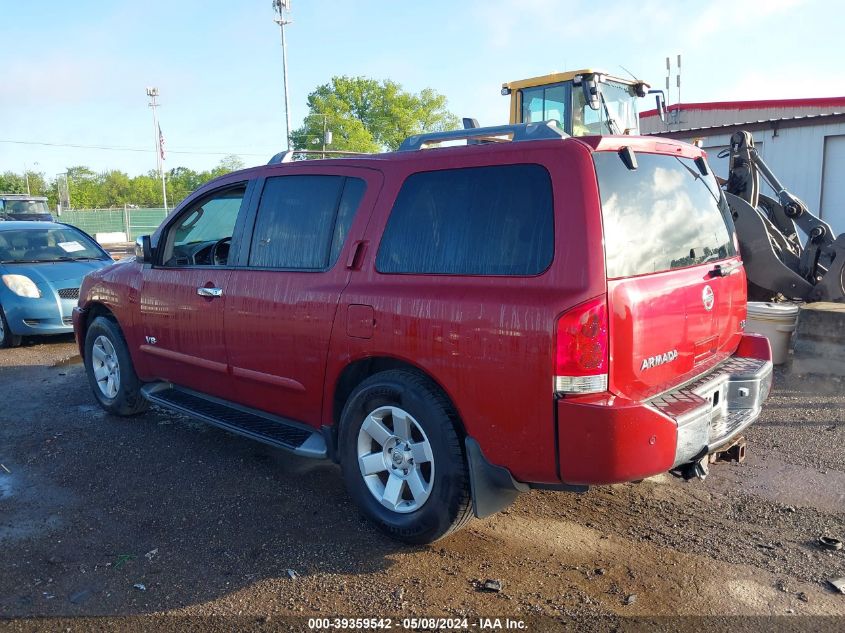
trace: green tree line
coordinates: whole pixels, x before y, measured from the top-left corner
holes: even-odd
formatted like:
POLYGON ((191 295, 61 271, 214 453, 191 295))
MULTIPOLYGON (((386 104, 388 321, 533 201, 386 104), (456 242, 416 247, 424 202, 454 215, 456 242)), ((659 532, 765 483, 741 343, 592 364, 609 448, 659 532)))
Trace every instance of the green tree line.
MULTIPOLYGON (((161 182, 155 170, 132 177, 122 171, 114 169, 98 173, 85 166, 76 166, 66 169, 71 208, 121 208, 125 205, 136 205, 140 207, 162 207, 162 191, 161 182)), ((186 167, 176 167, 165 172, 168 205, 172 207, 193 191, 208 181, 243 167, 243 162, 235 154, 223 158, 217 166, 208 171, 196 171, 186 167)), ((58 184, 56 179, 47 179, 42 172, 29 171, 25 174, 6 171, 0 175, 0 193, 27 193, 27 178, 29 182, 29 194, 37 196, 47 196, 50 209, 55 209, 58 201, 58 184)))

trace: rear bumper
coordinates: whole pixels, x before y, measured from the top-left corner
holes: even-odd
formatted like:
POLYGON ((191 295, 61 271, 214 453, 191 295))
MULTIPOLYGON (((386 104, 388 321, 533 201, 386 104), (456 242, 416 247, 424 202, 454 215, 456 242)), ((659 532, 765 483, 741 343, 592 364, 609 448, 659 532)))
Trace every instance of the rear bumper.
POLYGON ((664 394, 650 401, 649 405, 667 414, 676 422, 678 430, 674 466, 679 466, 713 452, 729 443, 760 416, 762 405, 771 390, 773 366, 771 360, 733 357, 712 372, 688 385, 664 394))
POLYGON ((767 339, 746 334, 734 356, 703 375, 647 401, 637 402, 609 395, 586 398, 565 398, 557 402, 561 478, 565 483, 594 485, 636 480, 664 472, 713 452, 729 443, 760 416, 762 404, 770 392, 772 380, 771 354, 767 339))

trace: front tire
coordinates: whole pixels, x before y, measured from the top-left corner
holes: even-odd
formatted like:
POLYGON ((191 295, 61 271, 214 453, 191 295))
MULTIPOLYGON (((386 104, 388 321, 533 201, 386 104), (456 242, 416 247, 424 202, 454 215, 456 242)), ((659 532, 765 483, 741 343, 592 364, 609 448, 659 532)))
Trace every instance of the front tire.
POLYGON ((361 383, 350 396, 341 415, 340 438, 341 467, 349 494, 370 521, 391 537, 412 544, 431 543, 463 527, 472 517, 468 470, 462 442, 456 429, 457 414, 442 392, 425 376, 408 370, 390 370, 372 376, 361 383))
POLYGON ((124 336, 116 322, 104 316, 95 319, 88 328, 85 341, 85 369, 94 395, 101 407, 110 413, 120 416, 130 416, 139 414, 146 410, 149 404, 140 391, 142 385, 135 372, 124 336))
POLYGON ((11 348, 20 346, 22 341, 22 337, 18 335, 13 334, 9 326, 2 308, 0 305, 0 348, 11 348))

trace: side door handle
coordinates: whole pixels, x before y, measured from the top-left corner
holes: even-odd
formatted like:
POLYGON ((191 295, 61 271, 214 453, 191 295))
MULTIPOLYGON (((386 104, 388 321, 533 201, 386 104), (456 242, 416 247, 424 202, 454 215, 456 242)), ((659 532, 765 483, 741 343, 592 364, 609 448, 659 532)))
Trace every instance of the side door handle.
POLYGON ((217 298, 223 296, 223 289, 214 287, 197 287, 197 294, 200 296, 210 298, 217 298))
POLYGON ((367 242, 363 240, 359 240, 354 243, 347 261, 346 264, 347 269, 357 270, 360 269, 365 251, 366 253, 367 242))
POLYGON ((728 264, 717 264, 709 273, 709 277, 723 277, 727 276, 731 274, 735 271, 742 267, 742 262, 733 262, 728 264))

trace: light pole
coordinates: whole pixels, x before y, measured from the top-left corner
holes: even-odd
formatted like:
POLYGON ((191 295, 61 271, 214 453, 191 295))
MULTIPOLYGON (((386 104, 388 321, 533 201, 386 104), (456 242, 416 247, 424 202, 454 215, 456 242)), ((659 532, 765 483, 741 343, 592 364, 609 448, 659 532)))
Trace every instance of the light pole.
POLYGON ((291 0, 273 0, 273 6, 276 16, 273 20, 278 24, 280 29, 282 50, 283 72, 284 101, 286 132, 286 148, 290 150, 290 141, 291 119, 289 106, 288 87, 288 78, 286 54, 285 26, 293 21, 289 19, 291 4, 291 0))
POLYGON ((163 166, 162 143, 162 139, 161 132, 157 117, 157 108, 160 104, 156 103, 159 95, 159 91, 157 87, 146 87, 146 94, 151 100, 148 105, 152 108, 153 116, 155 145, 157 168, 162 185, 163 203, 165 211, 167 211, 167 202, 165 178, 163 166))

